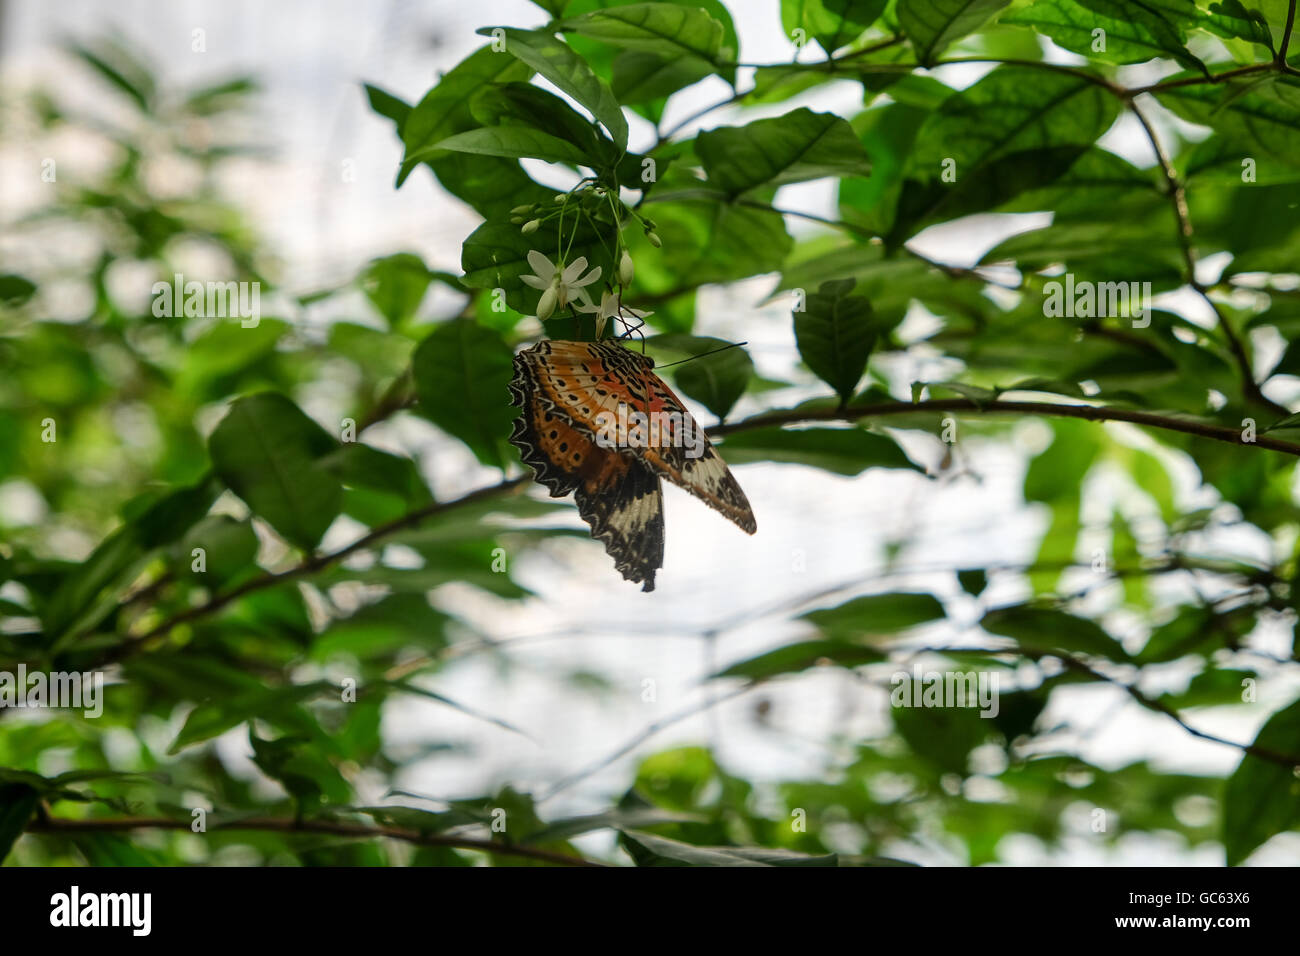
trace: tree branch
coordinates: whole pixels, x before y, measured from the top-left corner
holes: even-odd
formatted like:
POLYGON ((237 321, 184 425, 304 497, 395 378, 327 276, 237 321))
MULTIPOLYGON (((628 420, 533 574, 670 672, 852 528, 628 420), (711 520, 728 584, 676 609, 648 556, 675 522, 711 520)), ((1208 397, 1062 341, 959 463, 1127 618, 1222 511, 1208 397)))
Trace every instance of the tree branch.
MULTIPOLYGON (((340 821, 267 818, 247 818, 226 823, 212 823, 210 830, 255 831, 330 835, 364 839, 387 838, 422 846, 472 850, 529 859, 561 865, 584 867, 605 867, 609 864, 533 847, 487 840, 426 833, 397 827, 375 826, 340 821)), ((191 831, 190 821, 156 817, 122 817, 82 819, 78 820, 46 816, 32 819, 27 828, 28 832, 69 834, 114 832, 145 829, 191 831)))
POLYGON ((314 556, 283 572, 271 573, 250 580, 230 591, 215 596, 203 604, 178 612, 142 634, 134 636, 110 649, 98 660, 100 664, 118 661, 135 652, 152 639, 162 636, 178 625, 207 616, 225 607, 234 601, 249 594, 309 575, 339 562, 353 554, 371 547, 391 535, 415 526, 428 519, 466 505, 519 489, 528 481, 528 476, 520 476, 469 493, 451 501, 433 503, 373 529, 352 543, 334 552, 314 556))
POLYGON ((1093 421, 1116 421, 1187 434, 1238 445, 1251 445, 1300 457, 1300 444, 1259 435, 1254 442, 1242 441, 1240 430, 1165 414, 1103 406, 1027 401, 992 400, 976 402, 965 398, 920 401, 873 403, 821 409, 793 409, 761 414, 737 423, 721 425, 709 430, 712 435, 723 436, 763 426, 792 424, 817 421, 855 421, 863 418, 884 417, 922 412, 1011 413, 1075 418, 1093 421))
POLYGON ((1058 659, 1069 669, 1098 681, 1113 685, 1125 691, 1132 699, 1145 708, 1168 717, 1174 721, 1186 732, 1200 739, 1236 749, 1266 761, 1287 767, 1300 767, 1300 756, 1282 753, 1269 749, 1230 740, 1191 726, 1175 709, 1160 701, 1146 696, 1135 686, 1099 671, 1080 659, 1056 650, 1040 650, 1032 648, 924 647, 916 650, 911 657, 926 653, 943 655, 950 654, 1018 654, 1034 660, 1049 657, 1058 659))
POLYGON ((1176 218, 1178 239, 1186 267, 1186 281, 1212 309, 1239 370, 1243 395, 1247 401, 1268 409, 1273 414, 1284 418, 1290 410, 1274 402, 1263 394, 1255 378, 1250 355, 1225 314, 1210 296, 1207 289, 1196 277, 1196 259, 1191 243, 1193 231, 1186 200, 1185 188, 1178 176, 1170 158, 1160 142, 1151 124, 1132 98, 1127 98, 1126 104, 1142 126, 1152 146, 1167 185, 1167 192, 1176 218))
MULTIPOLYGON (((1300 457, 1300 444, 1259 435, 1253 442, 1244 442, 1238 429, 1164 414, 1120 408, 1063 403, 998 400, 981 401, 960 398, 909 402, 871 403, 821 409, 793 409, 759 414, 743 421, 716 426, 709 433, 720 437, 758 428, 810 422, 856 421, 861 419, 931 412, 959 412, 969 414, 1013 413, 1072 418, 1101 422, 1116 421, 1201 437, 1237 445, 1254 446, 1300 457)), ((476 490, 451 501, 431 504, 378 527, 338 551, 312 557, 287 570, 257 577, 200 605, 177 612, 144 633, 131 637, 106 651, 96 662, 101 665, 121 660, 178 625, 206 617, 246 595, 316 573, 403 530, 456 508, 518 490, 529 482, 530 476, 521 476, 476 490)))

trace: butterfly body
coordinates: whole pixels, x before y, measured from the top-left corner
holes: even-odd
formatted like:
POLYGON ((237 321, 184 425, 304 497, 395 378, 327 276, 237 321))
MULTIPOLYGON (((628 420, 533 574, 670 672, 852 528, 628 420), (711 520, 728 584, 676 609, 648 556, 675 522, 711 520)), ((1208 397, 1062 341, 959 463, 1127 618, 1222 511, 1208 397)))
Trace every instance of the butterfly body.
POLYGON ((517 354, 511 389, 513 403, 523 408, 509 439, 554 498, 573 492, 582 517, 590 524, 593 537, 603 541, 623 576, 653 590, 655 571, 662 565, 664 535, 661 480, 665 478, 695 495, 752 535, 757 527, 743 491, 682 402, 653 371, 653 361, 610 340, 592 343, 545 340, 517 354))

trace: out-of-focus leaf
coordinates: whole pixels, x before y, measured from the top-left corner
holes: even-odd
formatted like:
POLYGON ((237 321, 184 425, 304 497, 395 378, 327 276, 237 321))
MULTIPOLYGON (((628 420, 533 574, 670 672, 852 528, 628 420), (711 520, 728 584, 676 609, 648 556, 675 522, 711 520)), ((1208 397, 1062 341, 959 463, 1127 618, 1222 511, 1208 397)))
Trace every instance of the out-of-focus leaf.
POLYGON ((213 738, 246 721, 257 718, 274 719, 302 702, 334 690, 333 685, 326 681, 317 681, 306 684, 269 688, 263 687, 199 705, 191 712, 168 752, 174 754, 191 745, 213 738))
POLYGON ((283 395, 267 392, 236 400, 210 437, 208 446, 216 473, 249 507, 292 543, 307 549, 313 549, 341 509, 342 491, 339 481, 320 464, 320 460, 338 449, 338 443, 283 395))
POLYGON ((873 648, 841 640, 815 640, 794 643, 733 664, 712 675, 709 679, 739 677, 751 680, 762 680, 785 674, 797 673, 815 666, 826 664, 850 668, 883 660, 883 653, 873 648))
POLYGON ((1023 648, 1048 653, 1062 651, 1069 655, 1080 654, 1096 655, 1119 661, 1127 660, 1128 656, 1120 644, 1095 622, 1055 609, 1020 605, 993 610, 987 613, 979 623, 985 630, 1012 638, 1023 648))
MULTIPOLYGON (((1300 825, 1300 783, 1291 766, 1279 764, 1247 753, 1226 783, 1223 800, 1223 837, 1227 866, 1239 865, 1257 848, 1276 834, 1300 825)), ((1274 714, 1263 726, 1254 740, 1254 746, 1288 756, 1300 757, 1300 700, 1274 714)))
POLYGON ((508 386, 514 371, 511 352, 499 333, 480 326, 468 319, 457 319, 440 325, 421 343, 414 354, 412 367, 421 411, 443 430, 463 441, 484 464, 503 467, 502 446, 509 434, 516 411, 510 404, 508 386))
POLYGON ((40 802, 40 794, 36 789, 21 783, 12 783, 0 786, 0 863, 2 863, 16 841, 22 834, 40 802))
POLYGON ((395 328, 408 321, 415 315, 425 295, 431 280, 431 274, 421 257, 410 253, 398 253, 373 260, 361 277, 362 290, 391 327, 395 328))
POLYGON ((873 637, 890 636, 900 631, 944 618, 945 612, 942 604, 931 594, 901 592, 891 594, 869 595, 853 599, 836 607, 809 612, 800 618, 815 624, 826 636, 836 639, 857 640, 873 637))
POLYGON ((812 856, 782 849, 757 847, 697 846, 635 830, 620 831, 620 842, 638 866, 705 866, 709 867, 794 866, 838 866, 837 855, 812 856))
POLYGON ((774 426, 749 430, 728 437, 723 447, 726 460, 732 464, 763 461, 773 461, 808 465, 848 476, 854 476, 871 467, 895 468, 922 471, 890 437, 856 428, 824 428, 786 429, 774 426))

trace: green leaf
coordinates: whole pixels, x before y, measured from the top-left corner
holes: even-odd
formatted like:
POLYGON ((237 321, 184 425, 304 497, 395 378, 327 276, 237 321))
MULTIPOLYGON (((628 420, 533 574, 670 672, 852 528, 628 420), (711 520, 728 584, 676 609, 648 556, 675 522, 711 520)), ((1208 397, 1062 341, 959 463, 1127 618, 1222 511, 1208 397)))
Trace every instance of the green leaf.
POLYGON ((238 521, 225 515, 212 515, 205 518, 193 527, 180 542, 176 559, 178 568, 185 574, 193 574, 211 587, 240 575, 258 570, 255 560, 260 545, 251 524, 246 521, 238 521), (194 549, 202 549, 204 572, 193 571, 195 560, 194 549))
POLYGON ((205 479, 192 487, 179 489, 142 504, 138 513, 125 515, 126 525, 105 538, 88 558, 63 578, 50 597, 41 616, 50 635, 72 638, 102 621, 114 608, 118 600, 155 550, 171 544, 199 521, 209 510, 219 489, 215 482, 205 479))
POLYGON ((1101 444, 1094 423, 1076 420, 1058 420, 1050 424, 1055 437, 1049 447, 1031 461, 1025 475, 1023 492, 1026 501, 1050 502, 1077 499, 1083 480, 1100 452, 1101 444))
POLYGON ((1210 4, 1208 14, 1202 13, 1201 25, 1210 31, 1221 37, 1242 39, 1265 47, 1272 53, 1274 49, 1268 22, 1263 13, 1257 10, 1247 10, 1239 0, 1221 0, 1221 2, 1210 4))
POLYGON ((163 862, 161 854, 135 845, 124 836, 113 833, 92 833, 76 835, 75 842, 91 867, 131 867, 160 866, 163 862))
POLYGON ((722 421, 747 387, 754 373, 753 361, 742 347, 726 347, 732 344, 716 338, 671 333, 650 337, 645 343, 659 359, 666 352, 689 357, 674 366, 673 379, 681 391, 702 404, 722 421))
POLYGON ((14 274, 2 274, 0 278, 0 302, 12 306, 18 306, 29 300, 38 288, 33 282, 21 276, 14 274))
POLYGON ((1160 695, 1161 702, 1177 711, 1186 708, 1218 706, 1243 703, 1248 681, 1255 682, 1259 677, 1256 671, 1210 667, 1193 677, 1184 692, 1160 695))
POLYGON ((700 194, 697 183, 696 198, 680 198, 665 202, 659 191, 668 185, 663 178, 642 209, 655 221, 663 247, 657 250, 639 237, 633 255, 637 263, 638 283, 656 271, 665 275, 664 282, 680 281, 676 277, 689 276, 692 285, 714 282, 727 282, 780 269, 793 245, 782 217, 771 209, 721 201, 721 195, 700 194))
POLYGON ((69 47, 70 51, 120 91, 128 96, 143 113, 151 114, 156 93, 156 81, 149 68, 124 46, 113 40, 102 40, 93 48, 74 44, 69 47))
POLYGON ((733 197, 762 186, 775 186, 827 177, 869 176, 871 169, 869 158, 849 124, 834 114, 813 112, 805 107, 779 117, 754 121, 742 127, 720 127, 699 133, 695 141, 695 149, 708 175, 709 184, 733 197))
POLYGON ((806 34, 814 37, 828 56, 855 39, 877 20, 887 5, 886 0, 781 0, 782 27, 787 36, 791 36, 794 29, 803 29, 806 34))
POLYGON ((1022 270, 1036 271, 1063 266, 1075 275, 1075 281, 1113 282, 1118 274, 1130 282, 1149 281, 1172 288, 1180 282, 1184 266, 1182 252, 1175 235, 1166 223, 1152 217, 1139 221, 1062 222, 1016 235, 1000 243, 982 257, 981 265, 1013 261, 1022 270))
POLYGON ((255 719, 278 720, 302 702, 336 690, 329 681, 316 681, 311 683, 268 688, 261 686, 202 704, 193 709, 168 751, 172 755, 191 745, 217 737, 242 723, 255 719))
POLYGON ((699 866, 712 867, 818 866, 838 866, 838 857, 834 854, 811 856, 777 848, 714 846, 697 846, 635 830, 620 831, 620 843, 639 867, 663 867, 699 866))
POLYGON ((398 136, 401 138, 406 120, 412 109, 410 104, 380 88, 369 84, 364 84, 368 102, 372 111, 394 122, 398 136))
POLYGON ((1087 57, 1117 64, 1139 63, 1158 57, 1171 57, 1184 64, 1205 71, 1204 64, 1186 49, 1186 31, 1199 23, 1200 14, 1192 0, 1037 0, 1028 7, 1014 10, 1000 18, 1000 22, 1030 26, 1064 48, 1087 57), (1104 48, 1100 49, 1096 30, 1104 30, 1104 48))
POLYGON ((32 817, 35 813, 40 801, 40 793, 32 787, 18 783, 0 785, 0 864, 7 857, 13 845, 23 833, 32 817))
POLYGON ((899 592, 858 597, 835 607, 808 612, 800 617, 819 628, 827 637, 837 640, 860 640, 893 635, 899 632, 945 618, 944 607, 933 595, 925 593, 899 592))
MULTIPOLYGON (((1280 764, 1246 753, 1225 785, 1223 801, 1223 839, 1228 867, 1240 864, 1257 848, 1276 834, 1300 825, 1300 783, 1291 766, 1280 764)), ((1265 723, 1254 740, 1255 747, 1294 757, 1300 762, 1300 700, 1277 712, 1265 723)))
POLYGON ((1117 661, 1127 661, 1129 656, 1115 639, 1093 621, 1051 608, 1018 605, 994 610, 986 613, 979 624, 988 632, 1012 638, 1023 648, 1044 653, 1064 652, 1068 655, 1081 654, 1094 655, 1117 661))
POLYGON ((801 672, 810 668, 827 664, 850 668, 881 661, 885 657, 879 650, 843 640, 814 640, 794 643, 738 662, 712 675, 708 679, 739 677, 751 680, 764 680, 777 676, 801 672))
POLYGON ((612 66, 612 91, 621 103, 629 105, 646 103, 666 97, 701 80, 713 72, 713 67, 703 59, 689 55, 678 58, 666 58, 658 54, 634 50, 624 50, 614 58, 612 66))
POLYGON ((912 43, 918 60, 925 65, 933 64, 941 53, 952 43, 979 28, 995 14, 1008 5, 1011 0, 907 0, 899 5, 897 14, 900 25, 912 43))
POLYGON ((420 344, 413 357, 412 368, 422 413, 445 431, 464 442, 484 464, 503 468, 502 444, 507 438, 516 410, 510 405, 508 387, 513 374, 512 352, 499 333, 485 328, 468 319, 457 319, 440 325, 420 344))
POLYGON ((604 136, 592 122, 580 114, 561 98, 532 84, 519 82, 492 85, 476 93, 470 103, 471 113, 485 127, 526 127, 561 140, 576 149, 577 162, 595 168, 612 166, 618 158, 618 151, 610 140, 604 136))
POLYGON ((584 217, 575 227, 571 213, 565 220, 563 238, 559 234, 559 216, 547 221, 531 236, 522 235, 519 226, 498 222, 485 222, 466 239, 462 247, 463 284, 471 288, 504 290, 507 304, 522 314, 535 314, 542 292, 523 284, 521 276, 534 274, 527 260, 528 253, 535 248, 554 260, 557 246, 566 250, 566 262, 571 263, 581 256, 587 259, 589 268, 600 267, 605 278, 614 274, 615 265, 607 244, 602 242, 600 232, 584 217))
MULTIPOLYGON (((983 742, 996 729, 993 720, 982 717, 977 700, 971 699, 958 706, 921 706, 928 681, 914 679, 909 675, 901 674, 896 677, 892 696, 905 700, 903 686, 897 683, 900 678, 910 685, 910 700, 907 706, 892 705, 891 714, 896 728, 913 752, 933 765, 940 772, 967 775, 969 752, 983 742)), ((943 673, 935 673, 939 681, 945 681, 943 673)), ((944 701, 942 693, 944 688, 940 687, 940 703, 944 701)))
POLYGON ((390 328, 398 327, 414 317, 427 291, 432 275, 422 259, 413 253, 397 253, 371 261, 361 278, 361 286, 367 297, 386 320, 390 328))
POLYGON ((730 464, 770 461, 808 465, 848 476, 854 476, 871 467, 899 468, 919 471, 923 470, 909 459, 898 445, 890 437, 856 428, 814 428, 792 429, 771 426, 749 430, 727 437, 724 447, 724 456, 730 464))
POLYGON ((856 283, 855 278, 838 282, 823 283, 818 292, 807 297, 804 310, 793 312, 795 336, 799 352, 810 369, 835 390, 844 403, 851 398, 864 371, 876 337, 871 324, 872 309, 867 297, 850 295, 856 283))
POLYGON ((342 490, 339 481, 320 465, 318 460, 338 449, 338 443, 282 394, 267 392, 236 400, 208 440, 215 472, 250 508, 290 542, 307 550, 313 549, 341 510, 342 490))
MULTIPOLYGON (((405 154, 396 184, 401 185, 420 160, 411 158, 414 154, 454 134, 475 128, 479 125, 472 115, 469 105, 472 96, 490 84, 500 82, 527 81, 534 71, 515 59, 494 51, 490 45, 478 49, 445 75, 407 115, 401 133, 405 147, 405 154)), ((425 161, 432 159, 426 154, 425 161)))
MULTIPOLYGON (((527 31, 503 27, 505 51, 530 67, 591 112, 596 119, 603 124, 619 149, 626 150, 628 137, 628 127, 620 106, 606 82, 596 75, 584 59, 565 43, 545 31, 527 31)), ((477 32, 491 34, 492 30, 485 28, 477 32)))
POLYGON ((460 133, 438 142, 430 150, 458 152, 512 158, 534 158, 549 162, 596 167, 596 158, 583 152, 567 141, 527 126, 495 126, 460 133))
POLYGON ((560 28, 625 49, 648 52, 671 58, 692 56, 717 65, 723 41, 724 25, 702 8, 663 3, 637 3, 593 11, 584 15, 563 21, 560 28))
POLYGON ((1230 81, 1222 84, 1189 85, 1159 90, 1156 95, 1160 103, 1188 122, 1211 127, 1229 140, 1242 156, 1254 158, 1261 168, 1276 163, 1289 167, 1300 166, 1300 80, 1292 76, 1271 75, 1260 78, 1230 81))
POLYGON ((924 225, 993 208, 1028 190, 1044 188, 1063 175, 1115 121, 1120 108, 1114 97, 1086 76, 1003 64, 971 86, 948 97, 920 128, 909 160, 891 242, 899 242, 924 225))
POLYGON ((336 451, 321 460, 321 464, 346 486, 366 488, 386 493, 396 498, 410 509, 427 504, 433 500, 415 462, 408 458, 379 450, 359 442, 348 442, 342 444, 336 451))
POLYGON ((344 619, 335 621, 313 642, 310 654, 312 659, 323 662, 338 654, 349 654, 361 661, 382 658, 408 647, 419 647, 427 653, 437 653, 447 646, 446 627, 452 618, 431 606, 425 593, 393 593, 344 619))

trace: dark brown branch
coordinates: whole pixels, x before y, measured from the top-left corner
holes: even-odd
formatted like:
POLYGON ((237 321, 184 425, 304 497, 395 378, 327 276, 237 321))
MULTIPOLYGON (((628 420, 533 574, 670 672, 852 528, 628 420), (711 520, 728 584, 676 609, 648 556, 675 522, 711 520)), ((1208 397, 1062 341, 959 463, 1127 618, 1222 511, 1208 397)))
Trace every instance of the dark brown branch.
MULTIPOLYGON (((369 825, 339 821, 266 818, 248 818, 225 823, 213 822, 209 830, 250 831, 331 835, 359 839, 387 838, 422 846, 472 850, 578 867, 605 867, 609 864, 537 848, 488 840, 427 833, 401 828, 369 825)), ((114 832, 146 829, 191 830, 191 821, 156 817, 128 817, 77 819, 47 817, 34 819, 27 827, 28 832, 69 834, 114 832)))
POLYGON ((1286 767, 1300 767, 1300 756, 1280 752, 1223 738, 1192 726, 1173 708, 1158 700, 1148 697, 1133 685, 1101 672, 1079 659, 1056 650, 1040 650, 1032 648, 924 647, 913 651, 912 658, 926 653, 939 654, 1020 654, 1034 660, 1050 657, 1058 659, 1069 669, 1099 681, 1119 687, 1141 706, 1172 719, 1186 732, 1200 739, 1236 749, 1266 761, 1286 767))
POLYGON ((1254 442, 1244 442, 1238 429, 1152 412, 1103 406, 1026 401, 992 400, 978 402, 968 399, 958 398, 910 402, 873 403, 821 409, 794 409, 759 415, 743 421, 709 429, 712 435, 723 436, 758 427, 818 421, 837 421, 910 414, 918 412, 1011 413, 1075 418, 1093 421, 1116 421, 1187 434, 1238 445, 1255 446, 1300 457, 1300 444, 1259 435, 1254 442))
MULTIPOLYGON (((1109 407, 1043 402, 994 400, 979 402, 961 398, 910 402, 873 403, 815 410, 797 409, 760 414, 744 421, 716 426, 710 433, 719 437, 761 427, 820 421, 850 421, 923 412, 1012 413, 1076 418, 1092 421, 1117 421, 1197 436, 1238 445, 1250 445, 1300 457, 1300 444, 1259 435, 1254 442, 1244 442, 1237 429, 1158 413, 1109 407)), ((255 578, 198 606, 177 613, 142 634, 130 638, 105 653, 99 664, 120 660, 180 624, 206 617, 248 594, 316 573, 397 533, 462 506, 520 489, 530 480, 523 476, 482 488, 454 500, 432 504, 379 527, 336 552, 314 556, 288 570, 255 578)))
POLYGON ((395 533, 411 528, 428 519, 466 505, 520 488, 529 480, 522 476, 471 492, 457 499, 433 503, 376 528, 340 550, 326 554, 316 555, 285 571, 254 578, 231 590, 215 596, 205 603, 177 613, 142 634, 132 637, 107 651, 98 663, 111 663, 130 655, 151 640, 165 634, 177 625, 208 616, 246 595, 315 573, 370 547, 395 533))
POLYGON ((1287 65, 1286 60, 1296 18, 1297 0, 1290 0, 1283 35, 1276 58, 1277 65, 1285 70, 1287 65))

